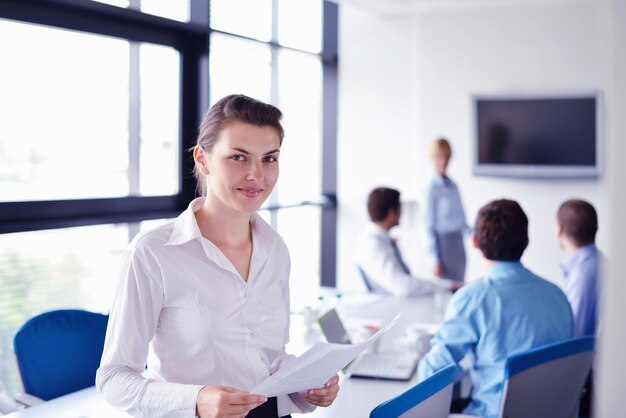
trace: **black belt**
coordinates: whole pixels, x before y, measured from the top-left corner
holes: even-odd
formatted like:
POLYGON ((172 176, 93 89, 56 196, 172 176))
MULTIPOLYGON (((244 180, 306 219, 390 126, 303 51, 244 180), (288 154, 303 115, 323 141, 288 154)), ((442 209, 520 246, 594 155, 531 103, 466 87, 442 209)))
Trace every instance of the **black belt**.
MULTIPOLYGON (((279 418, 277 408, 277 401, 276 397, 270 397, 265 403, 254 409, 249 412, 246 418, 279 418)), ((292 418, 288 415, 280 418, 292 418)))

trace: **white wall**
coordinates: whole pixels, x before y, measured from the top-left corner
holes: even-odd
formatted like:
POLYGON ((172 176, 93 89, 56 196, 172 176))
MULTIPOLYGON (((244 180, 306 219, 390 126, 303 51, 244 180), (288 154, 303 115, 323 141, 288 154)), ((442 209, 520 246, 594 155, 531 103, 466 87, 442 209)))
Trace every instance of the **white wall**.
POLYGON ((338 231, 338 282, 341 287, 359 287, 360 282, 355 283, 356 271, 350 259, 355 236, 367 221, 365 201, 368 192, 376 186, 386 185, 408 192, 415 188, 418 174, 411 167, 415 165, 416 144, 411 141, 414 136, 414 108, 415 96, 409 92, 415 81, 414 44, 411 33, 413 22, 408 18, 383 18, 350 6, 341 6, 340 13, 339 111, 338 124, 338 188, 339 208, 338 231))
POLYGON ((626 178, 626 167, 624 163, 626 156, 626 121, 623 116, 626 112, 626 82, 624 76, 626 70, 626 0, 607 0, 605 15, 607 19, 607 32, 608 58, 605 62, 610 88, 610 93, 607 98, 608 135, 612 139, 609 143, 609 163, 610 183, 609 194, 611 202, 611 230, 610 243, 614 257, 610 260, 604 295, 605 317, 600 344, 598 396, 596 416, 610 418, 624 417, 624 376, 626 376, 626 362, 623 355, 626 344, 626 335, 624 321, 626 310, 624 299, 626 292, 625 268, 626 262, 622 257, 626 252, 626 244, 624 240, 626 233, 626 197, 624 193, 624 178, 626 178))
MULTIPOLYGON (((472 146, 471 95, 477 93, 557 93, 607 89, 601 54, 602 23, 599 3, 594 1, 503 4, 478 2, 476 7, 435 9, 393 19, 345 6, 341 8, 340 33, 339 180, 339 285, 347 288, 359 285, 349 258, 354 238, 366 220, 365 197, 372 187, 382 183, 398 188, 407 199, 414 199, 429 173, 428 146, 435 137, 445 135, 452 142, 454 153, 449 175, 459 183, 468 216, 468 221, 472 223, 478 209, 489 200, 506 197, 518 200, 530 219, 530 246, 522 259, 532 270, 556 282, 560 279, 558 262, 563 256, 553 235, 556 209, 563 200, 576 196, 592 201, 600 214, 601 229, 598 238, 600 247, 606 247, 607 234, 602 228, 609 214, 605 197, 606 180, 562 181, 516 180, 472 176, 471 171, 472 146)), ((399 231, 404 254, 415 271, 427 273, 422 237, 417 228, 417 207, 410 205, 404 228, 399 231)), ((477 278, 483 270, 477 253, 468 247, 469 263, 468 278, 477 278)))

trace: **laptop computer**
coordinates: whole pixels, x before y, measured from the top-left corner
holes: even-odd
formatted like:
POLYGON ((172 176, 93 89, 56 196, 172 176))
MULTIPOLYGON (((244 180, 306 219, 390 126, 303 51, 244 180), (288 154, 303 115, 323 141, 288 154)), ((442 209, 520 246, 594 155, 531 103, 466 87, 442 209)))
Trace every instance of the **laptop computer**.
MULTIPOLYGON (((350 377, 354 377, 409 381, 415 372, 419 358, 416 353, 407 352, 405 353, 386 353, 370 352, 366 351, 360 355, 343 370, 350 377)), ((322 331, 328 342, 340 344, 351 344, 350 338, 344 326, 335 309, 331 309, 317 320, 322 331)))

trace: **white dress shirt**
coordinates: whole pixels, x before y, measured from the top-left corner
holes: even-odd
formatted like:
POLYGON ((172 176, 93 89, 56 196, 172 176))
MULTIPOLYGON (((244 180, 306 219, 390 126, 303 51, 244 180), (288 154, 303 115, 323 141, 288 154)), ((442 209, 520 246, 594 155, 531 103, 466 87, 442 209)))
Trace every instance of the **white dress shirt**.
MULTIPOLYGON (((289 335, 289 291, 290 257, 283 240, 256 213, 251 218, 253 246, 248 282, 244 281, 231 263, 217 247, 201 235, 194 214, 203 204, 203 198, 198 198, 175 220, 136 237, 124 254, 119 285, 111 308, 103 356, 96 380, 97 389, 109 403, 136 416, 147 417, 194 417, 198 393, 205 385, 223 385, 249 391, 278 369, 282 361, 290 357, 283 351, 289 335)), ((277 397, 279 417, 295 412, 308 412, 316 408, 297 394, 277 397)))
POLYGON ((450 289, 451 283, 447 280, 437 279, 437 281, 417 278, 406 271, 402 261, 398 256, 399 253, 394 250, 392 239, 388 231, 372 222, 366 226, 365 230, 358 238, 354 249, 353 258, 356 264, 365 274, 373 292, 403 296, 414 296, 431 294, 438 289, 450 289))

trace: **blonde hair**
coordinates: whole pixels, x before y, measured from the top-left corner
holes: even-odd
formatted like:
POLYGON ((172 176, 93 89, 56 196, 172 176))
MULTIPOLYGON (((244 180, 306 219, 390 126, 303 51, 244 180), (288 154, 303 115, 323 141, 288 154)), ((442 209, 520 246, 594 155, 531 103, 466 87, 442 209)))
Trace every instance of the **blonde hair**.
POLYGON ((451 147, 449 143, 445 138, 442 137, 437 139, 432 143, 431 148, 431 158, 435 157, 437 153, 441 152, 445 153, 448 157, 448 158, 452 156, 452 151, 451 147))

